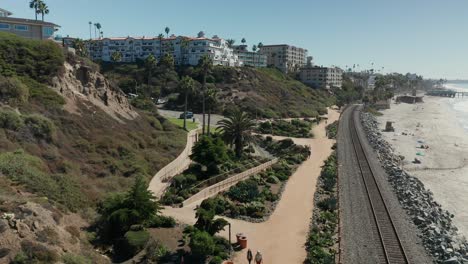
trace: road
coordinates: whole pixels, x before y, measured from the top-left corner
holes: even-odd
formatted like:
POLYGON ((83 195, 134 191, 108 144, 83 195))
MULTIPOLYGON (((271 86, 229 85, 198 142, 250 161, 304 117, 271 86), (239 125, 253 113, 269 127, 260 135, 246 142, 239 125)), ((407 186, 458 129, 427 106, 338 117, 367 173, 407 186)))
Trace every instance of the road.
POLYGON ((410 263, 432 263, 432 260, 427 255, 417 234, 418 232, 414 225, 401 207, 387 179, 387 175, 380 165, 375 153, 368 143, 359 121, 358 111, 354 112, 349 107, 342 115, 340 122, 338 135, 339 191, 340 210, 341 246, 342 251, 341 258, 341 263, 383 263, 379 257, 382 253, 380 238, 375 227, 372 213, 364 182, 361 175, 355 151, 352 142, 349 129, 349 123, 351 118, 355 118, 357 126, 358 134, 363 144, 363 148, 369 159, 369 164, 373 171, 377 182, 382 192, 382 195, 387 205, 402 243, 409 258, 410 263))

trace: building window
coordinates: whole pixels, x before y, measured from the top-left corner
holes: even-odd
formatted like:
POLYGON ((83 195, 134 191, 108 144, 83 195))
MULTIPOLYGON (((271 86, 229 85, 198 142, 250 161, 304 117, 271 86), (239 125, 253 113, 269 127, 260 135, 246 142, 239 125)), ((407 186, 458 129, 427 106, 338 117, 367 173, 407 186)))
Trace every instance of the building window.
POLYGON ((0 30, 9 30, 10 29, 10 25, 8 24, 0 23, 0 30))
POLYGON ((54 33, 54 29, 50 27, 43 27, 43 35, 46 36, 52 36, 54 33))
POLYGON ((20 31, 29 31, 29 26, 25 25, 15 25, 15 30, 20 31))

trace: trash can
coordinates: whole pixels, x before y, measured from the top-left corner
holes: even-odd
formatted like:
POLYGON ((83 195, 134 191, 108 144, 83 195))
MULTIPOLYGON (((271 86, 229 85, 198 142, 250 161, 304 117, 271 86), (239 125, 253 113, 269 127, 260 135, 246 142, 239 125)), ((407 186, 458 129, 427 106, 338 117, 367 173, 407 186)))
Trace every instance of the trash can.
POLYGON ((245 235, 242 233, 237 233, 236 236, 237 241, 236 239, 238 245, 239 243, 240 245, 240 237, 243 237, 245 235))
POLYGON ((239 244, 242 249, 248 248, 247 247, 247 238, 246 236, 243 236, 239 237, 239 244))

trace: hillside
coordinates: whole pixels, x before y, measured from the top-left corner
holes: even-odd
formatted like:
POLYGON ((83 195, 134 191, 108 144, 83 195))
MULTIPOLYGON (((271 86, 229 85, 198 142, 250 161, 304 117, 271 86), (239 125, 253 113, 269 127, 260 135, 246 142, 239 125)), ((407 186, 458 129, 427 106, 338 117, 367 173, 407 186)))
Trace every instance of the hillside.
POLYGON ((260 117, 312 117, 326 112, 326 107, 331 105, 333 101, 327 93, 323 91, 310 88, 302 83, 287 76, 276 69, 268 68, 257 69, 244 67, 243 68, 231 69, 215 69, 213 72, 214 78, 220 80, 214 84, 221 91, 219 99, 224 108, 228 108, 234 105, 240 106, 252 114, 256 114, 260 117), (221 74, 217 72, 221 70, 221 74))
MULTIPOLYGON (((255 116, 271 118, 276 117, 312 117, 325 112, 327 106, 334 104, 334 98, 324 91, 313 89, 273 68, 265 68, 259 69, 247 67, 236 68, 219 66, 215 66, 207 78, 207 89, 214 89, 217 93, 215 102, 213 102, 212 113, 223 113, 235 106, 239 107, 255 116)), ((174 110, 183 110, 184 94, 178 89, 178 83, 182 75, 189 75, 197 81, 195 91, 189 95, 189 109, 197 112, 201 112, 201 85, 202 77, 197 67, 188 67, 175 70, 172 66, 167 66, 160 62, 155 72, 149 80, 145 68, 144 62, 138 62, 134 64, 111 64, 107 63, 102 65, 103 73, 108 79, 117 84, 127 93, 138 93, 140 101, 142 97, 155 98, 169 96, 169 101, 165 107, 174 110)))
POLYGON ((176 157, 185 145, 185 132, 158 115, 155 109, 144 111, 135 110, 121 91, 97 71, 98 67, 85 59, 64 53, 60 47, 52 42, 26 40, 6 33, 0 33, 0 217, 7 218, 3 213, 14 214, 14 219, 0 219, 0 263, 17 256, 29 259, 41 257, 47 263, 66 257, 73 258, 77 255, 85 256, 94 263, 109 262, 94 252, 82 230, 94 219, 96 203, 109 193, 128 189, 137 175, 142 175, 148 180, 159 169, 176 157))

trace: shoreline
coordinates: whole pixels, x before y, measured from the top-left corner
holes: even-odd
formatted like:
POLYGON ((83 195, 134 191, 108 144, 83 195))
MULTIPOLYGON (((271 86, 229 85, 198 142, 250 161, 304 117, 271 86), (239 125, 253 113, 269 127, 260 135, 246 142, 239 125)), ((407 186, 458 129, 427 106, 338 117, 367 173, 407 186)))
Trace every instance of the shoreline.
POLYGON ((419 179, 427 188, 433 192, 435 200, 447 210, 454 215, 453 220, 461 235, 468 236, 468 194, 466 190, 468 186, 468 131, 463 126, 463 121, 459 119, 460 114, 455 109, 453 99, 425 96, 424 103, 416 104, 391 104, 391 109, 381 111, 384 115, 377 117, 379 127, 383 129, 387 121, 394 121, 395 132, 382 132, 383 136, 387 142, 391 144, 398 154, 404 156, 403 168, 413 176, 419 179), (422 163, 418 164, 411 162, 417 157, 422 163), (418 148, 422 145, 426 145, 430 148, 418 148))

